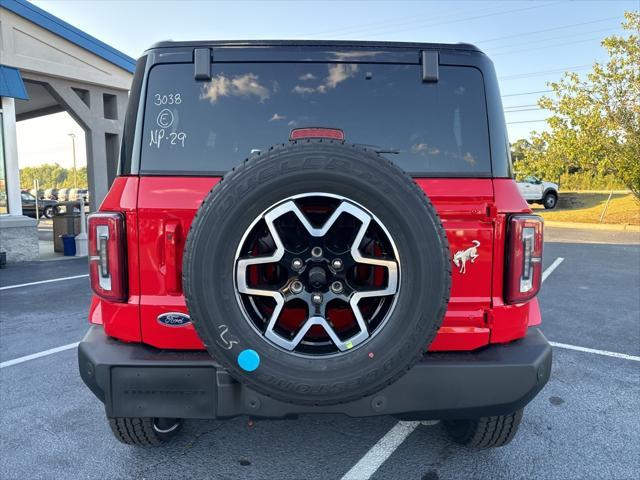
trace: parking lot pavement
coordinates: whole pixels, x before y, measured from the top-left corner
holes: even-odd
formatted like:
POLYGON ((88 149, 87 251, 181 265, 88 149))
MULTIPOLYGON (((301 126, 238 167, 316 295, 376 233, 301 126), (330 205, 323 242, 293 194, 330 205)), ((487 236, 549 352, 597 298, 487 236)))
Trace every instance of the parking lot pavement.
POLYGON ((553 243, 559 242, 568 243, 623 244, 636 244, 640 243, 640 232, 601 230, 595 229, 591 230, 582 228, 577 229, 564 227, 561 228, 545 226, 545 241, 553 243))
POLYGON ((540 302, 543 319, 543 330, 546 336, 555 341, 640 356, 640 245, 624 245, 557 243, 545 243, 543 269, 556 258, 561 257, 566 259, 549 277, 542 286, 540 302))
POLYGON ((87 259, 72 260, 49 262, 31 262, 20 265, 11 265, 5 270, 0 271, 0 288, 58 278, 79 277, 56 282, 38 283, 23 287, 0 290, 0 361, 4 361, 78 341, 82 338, 87 328, 87 319, 90 297, 89 277, 84 276, 87 272, 87 259))
MULTIPOLYGON (((37 261, 18 264, 9 264, 6 269, 0 270, 0 289, 8 286, 41 281, 78 275, 88 274, 87 257, 81 257, 79 258, 67 258, 63 261, 51 262, 45 262, 37 261)), ((35 296, 40 296, 40 287, 35 287, 30 289, 30 293, 35 296)))
POLYGON ((44 241, 53 241, 53 224, 52 220, 41 218, 38 224, 38 236, 39 240, 44 241))
MULTIPOLYGON (((77 373, 75 350, 70 350, 0 369, 0 397, 3 407, 0 417, 0 470, 3 479, 44 478, 319 478, 338 478, 348 471, 397 423, 392 417, 353 419, 341 416, 302 416, 296 421, 260 421, 250 427, 246 417, 225 421, 188 421, 175 442, 157 449, 139 449, 121 445, 111 437, 101 405, 82 383, 77 373)), ((520 433, 508 447, 487 451, 472 451, 455 446, 445 436, 442 427, 419 425, 379 468, 372 478, 434 479, 481 478, 637 478, 640 471, 640 416, 640 362, 554 347, 554 363, 550 383, 527 408, 520 433)), ((578 237, 546 242, 544 268, 548 268, 558 257, 565 258, 544 282, 540 299, 543 316, 543 330, 551 341, 638 356, 639 338, 640 245, 583 244, 580 231, 578 237)), ((0 291, 0 344, 3 361, 79 340, 87 327, 86 318, 90 294, 86 278, 0 291)), ((1 286, 86 273, 85 260, 14 266, 0 272, 1 286)))
POLYGON ((539 395, 526 409, 520 431, 511 444, 506 447, 489 451, 472 451, 458 447, 447 441, 443 429, 435 427, 419 427, 378 471, 373 478, 381 480, 391 478, 435 480, 440 479, 627 479, 636 478, 640 468, 640 448, 638 441, 639 372, 637 363, 603 357, 565 350, 555 350, 551 381, 539 395))

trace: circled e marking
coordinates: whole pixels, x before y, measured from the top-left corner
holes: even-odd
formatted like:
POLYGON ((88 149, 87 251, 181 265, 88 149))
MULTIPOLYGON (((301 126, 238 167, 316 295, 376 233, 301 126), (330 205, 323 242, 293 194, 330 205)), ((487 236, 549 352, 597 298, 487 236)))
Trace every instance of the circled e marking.
POLYGON ((157 117, 157 123, 159 127, 164 128, 168 128, 172 125, 174 120, 174 116, 171 110, 166 108, 161 110, 157 117))

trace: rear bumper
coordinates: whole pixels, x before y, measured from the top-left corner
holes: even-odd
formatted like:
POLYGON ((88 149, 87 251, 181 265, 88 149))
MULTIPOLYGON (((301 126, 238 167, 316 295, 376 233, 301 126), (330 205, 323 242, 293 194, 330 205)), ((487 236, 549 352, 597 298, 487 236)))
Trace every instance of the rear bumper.
POLYGON ((248 415, 259 418, 283 418, 305 413, 341 413, 356 417, 391 415, 408 420, 470 418, 511 413, 529 403, 549 380, 552 358, 551 347, 542 333, 532 327, 525 338, 503 345, 495 345, 473 352, 429 353, 399 380, 376 394, 353 402, 329 406, 300 406, 266 397, 238 383, 205 352, 186 352, 159 350, 139 344, 125 344, 106 336, 101 327, 93 326, 80 344, 78 351, 80 372, 84 382, 105 405, 108 417, 228 418, 240 415, 248 415))

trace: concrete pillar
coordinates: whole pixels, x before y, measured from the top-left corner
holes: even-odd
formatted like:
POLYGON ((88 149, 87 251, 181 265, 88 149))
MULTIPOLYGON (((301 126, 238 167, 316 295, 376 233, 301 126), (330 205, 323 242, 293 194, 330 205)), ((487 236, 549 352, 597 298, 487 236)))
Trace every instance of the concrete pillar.
POLYGON ((47 87, 50 92, 67 111, 83 128, 85 132, 87 159, 87 170, 90 195, 90 207, 92 211, 96 210, 106 195, 117 172, 118 155, 123 122, 128 94, 124 91, 116 90, 109 90, 92 85, 80 84, 73 84, 52 78, 47 80, 47 87), (77 89, 85 92, 82 97, 77 94, 77 89))
POLYGON ((7 253, 7 262, 14 262, 34 260, 39 257, 39 247, 36 220, 22 215, 20 180, 18 161, 15 112, 15 103, 13 98, 2 97, 2 127, 5 163, 5 180, 7 188, 8 214, 0 214, 0 251, 7 253))
POLYGON ((107 194, 109 186, 109 178, 106 151, 105 134, 103 130, 94 129, 86 131, 85 136, 86 141, 88 185, 90 193, 90 207, 91 211, 95 211, 107 194))
POLYGON ((13 98, 6 97, 2 97, 2 124, 4 136, 5 178, 7 189, 8 213, 12 215, 22 215, 20 180, 18 160, 15 109, 15 102, 13 98))

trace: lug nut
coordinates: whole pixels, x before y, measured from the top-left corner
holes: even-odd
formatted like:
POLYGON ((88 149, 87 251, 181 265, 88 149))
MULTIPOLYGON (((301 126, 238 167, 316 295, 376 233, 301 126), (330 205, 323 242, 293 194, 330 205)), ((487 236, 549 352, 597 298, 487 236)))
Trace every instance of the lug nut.
POLYGON ((318 258, 322 256, 323 254, 322 248, 318 247, 313 247, 311 251, 311 255, 316 258, 318 258))
POLYGON ((339 281, 334 281, 331 285, 330 287, 332 292, 336 294, 338 294, 342 292, 343 290, 343 284, 339 281))
POLYGON ((303 266, 304 264, 302 260, 298 258, 295 258, 292 262, 292 268, 296 270, 300 270, 303 266))
POLYGON ((303 285, 300 281, 296 280, 297 281, 293 281, 290 286, 290 289, 292 293, 297 294, 301 293, 303 289, 303 285))
POLYGON ((316 304, 321 304, 323 299, 323 297, 321 293, 313 293, 311 297, 312 302, 316 304))
POLYGON ((341 259, 337 258, 333 260, 332 259, 331 265, 334 270, 341 270, 343 266, 343 263, 341 259))

